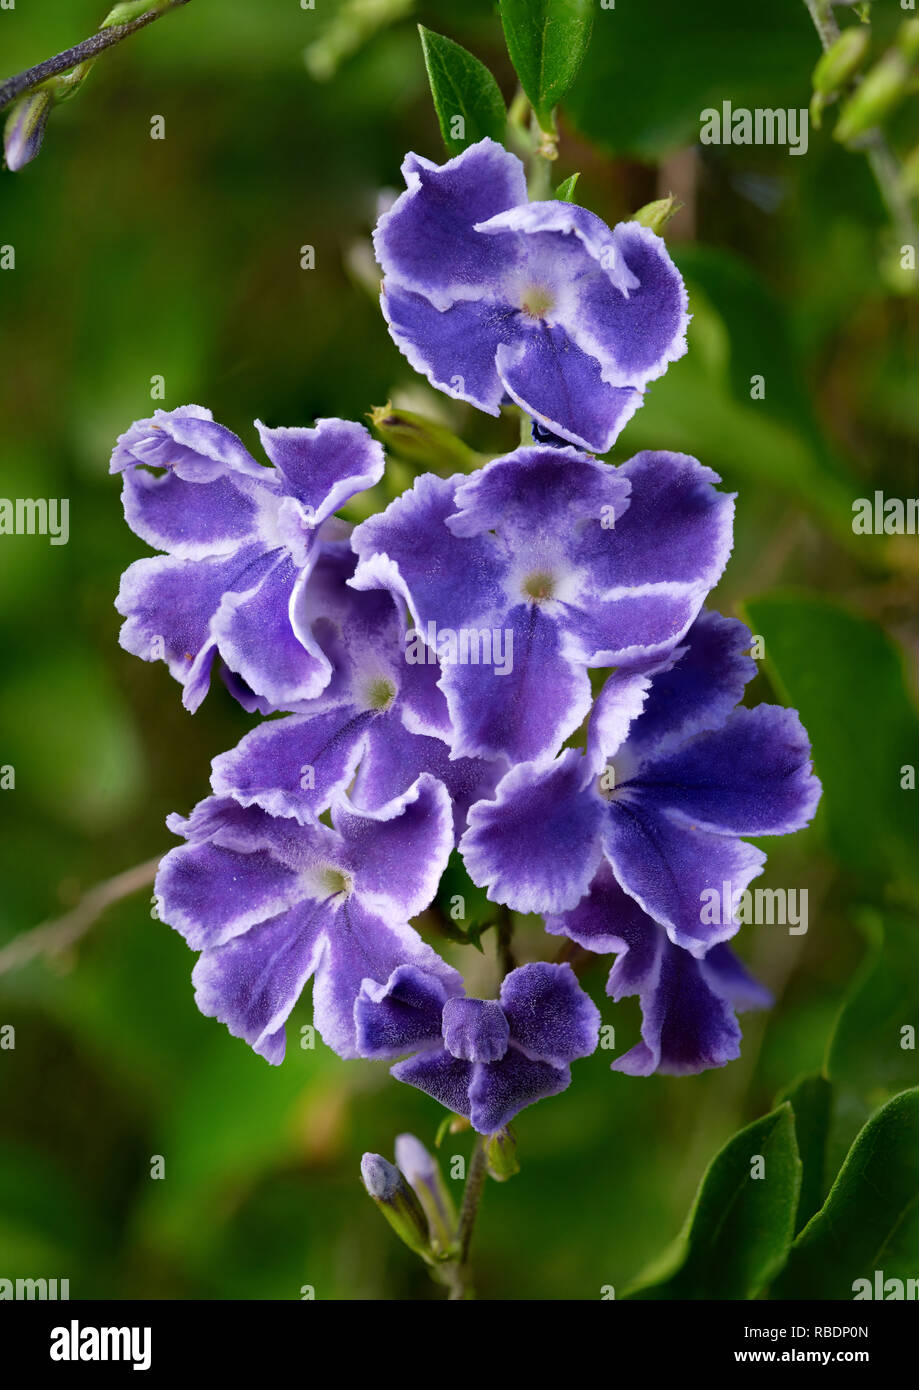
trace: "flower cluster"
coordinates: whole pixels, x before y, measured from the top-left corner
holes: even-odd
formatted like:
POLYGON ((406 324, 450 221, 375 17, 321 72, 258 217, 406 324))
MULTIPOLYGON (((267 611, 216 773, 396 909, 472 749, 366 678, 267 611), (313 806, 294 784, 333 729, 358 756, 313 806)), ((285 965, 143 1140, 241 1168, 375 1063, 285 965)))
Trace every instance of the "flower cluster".
POLYGON ((646 451, 617 466, 599 461, 654 379, 685 349, 686 291, 660 239, 634 222, 609 230, 593 215, 567 202, 527 203, 521 163, 487 139, 440 168, 411 154, 404 165, 407 188, 376 229, 385 314, 396 343, 433 384, 492 413, 513 402, 533 419, 535 442, 449 479, 426 473, 382 511, 352 529, 334 513, 384 475, 384 453, 360 424, 326 418, 311 429, 259 429, 267 466, 199 406, 157 412, 122 435, 113 453, 129 525, 161 554, 130 566, 117 600, 126 650, 167 664, 190 711, 204 699, 215 664, 233 697, 263 720, 212 764, 211 795, 169 826, 187 842, 165 855, 156 884, 160 913, 200 955, 193 974, 198 1004, 273 1064, 283 1060, 286 1019, 310 978, 316 1029, 340 1056, 397 1058, 392 1072, 491 1134, 522 1108, 569 1085, 571 1063, 596 1049, 600 1016, 570 967, 538 960, 507 972, 496 1000, 467 998, 461 976, 412 925, 433 904, 449 858, 458 851, 472 880, 508 911, 542 914, 547 932, 614 960, 607 991, 640 997, 642 1041, 612 1063, 620 1071, 685 1073, 723 1064, 738 1054, 737 1011, 769 1001, 726 944, 740 926, 733 908, 714 926, 699 911, 706 892, 728 882, 742 893, 765 860, 743 837, 788 834, 809 822, 819 797, 806 735, 793 710, 739 705, 754 669, 746 627, 705 607, 731 553, 734 500, 711 471, 687 455, 646 451))

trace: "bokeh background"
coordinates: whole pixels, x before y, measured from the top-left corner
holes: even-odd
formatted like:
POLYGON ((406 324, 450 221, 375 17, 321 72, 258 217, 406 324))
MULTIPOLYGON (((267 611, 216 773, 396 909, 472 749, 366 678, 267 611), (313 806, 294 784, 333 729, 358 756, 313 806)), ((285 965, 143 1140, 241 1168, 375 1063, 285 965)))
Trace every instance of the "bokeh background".
MULTIPOLYGON (((786 698, 802 708, 827 793, 815 826, 787 843, 773 841, 763 886, 809 889, 809 932, 750 925, 737 946, 778 997, 770 1015, 746 1018, 742 1059, 721 1071, 686 1079, 613 1075, 604 1051, 576 1065, 571 1090, 519 1117, 520 1176, 487 1191, 476 1243, 480 1295, 499 1298, 599 1298, 601 1285, 625 1286, 676 1234, 704 1168, 723 1142, 800 1076, 827 1067, 836 1083, 835 1162, 872 1105, 919 1079, 916 1055, 891 1045, 891 1028, 918 1021, 917 792, 900 788, 900 767, 919 762, 916 708, 918 540, 852 534, 853 498, 919 495, 916 309, 891 266, 898 247, 865 160, 812 129, 809 150, 697 145, 701 110, 710 105, 806 107, 819 46, 802 0, 743 6, 732 0, 623 0, 597 15, 592 48, 563 114, 558 180, 580 169, 579 199, 613 223, 670 188, 687 204, 666 233, 691 288, 691 352, 656 385, 618 443, 615 460, 648 446, 692 451, 739 492, 735 555, 715 599, 724 611, 748 615, 767 652, 753 698, 786 698), (765 378, 765 398, 751 399, 752 376, 765 378)), ((403 151, 443 155, 414 21, 457 39, 491 66, 508 101, 515 89, 495 7, 483 0, 453 3, 194 0, 101 59, 78 98, 54 113, 41 157, 20 175, 0 174, 0 244, 15 246, 16 270, 0 272, 0 492, 7 497, 70 497, 71 542, 55 549, 40 537, 0 537, 0 764, 15 767, 15 789, 0 791, 0 944, 67 911, 90 886, 168 849, 164 818, 205 794, 211 757, 235 743, 251 722, 219 686, 193 719, 163 666, 147 666, 119 650, 113 601, 122 569, 146 550, 126 528, 107 461, 115 436, 157 404, 203 403, 253 446, 252 418, 294 425, 333 413, 355 418, 390 399, 439 416, 488 453, 514 446, 517 427, 435 397, 394 349, 374 300, 368 238, 381 190, 397 188, 403 151), (162 375, 166 401, 150 402, 151 378, 162 375), (154 115, 166 117, 166 139, 149 138, 154 115), (299 268, 304 244, 315 246, 315 270, 299 268)), ((78 945, 0 974, 0 1024, 15 1026, 15 1049, 0 1051, 0 1276, 70 1277, 72 1297, 297 1298, 308 1283, 322 1299, 440 1298, 416 1260, 396 1242, 358 1185, 359 1158, 409 1129, 431 1143, 442 1111, 379 1067, 296 1046, 310 1001, 298 1008, 285 1065, 274 1070, 194 1008, 185 943, 151 915, 149 888, 108 911, 78 945), (166 1180, 150 1180, 151 1155, 166 1157, 166 1180)), ((11 74, 90 33, 103 16, 99 0, 21 0, 0 14, 0 69, 11 74)), ((605 961, 583 975, 623 1051, 638 1038, 638 1004, 604 999, 605 961)), ((890 124, 898 149, 919 142, 915 98, 890 124)), ((904 15, 892 0, 871 7, 879 44, 904 15)), ((557 950, 531 922, 517 932, 524 957, 557 950)), ((444 1154, 468 1153, 469 1135, 447 1136, 444 1154)), ((475 967, 487 993, 493 941, 475 967)))

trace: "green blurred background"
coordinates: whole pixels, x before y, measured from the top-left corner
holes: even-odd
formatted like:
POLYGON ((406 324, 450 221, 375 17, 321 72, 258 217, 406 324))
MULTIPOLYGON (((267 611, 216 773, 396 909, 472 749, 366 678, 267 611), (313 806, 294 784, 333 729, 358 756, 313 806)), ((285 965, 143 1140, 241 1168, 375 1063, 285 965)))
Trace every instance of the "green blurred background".
MULTIPOLYGON (((753 698, 786 698, 803 710, 827 794, 815 826, 788 842, 771 842, 763 886, 808 887, 810 931, 748 926, 738 949, 778 996, 769 1017, 747 1017, 742 1060, 703 1077, 633 1079, 609 1072, 609 1052, 576 1064, 569 1092, 519 1117, 520 1176, 487 1192, 476 1243, 482 1297, 598 1299, 602 1285, 624 1286, 676 1234, 704 1167, 731 1132, 768 1109, 783 1087, 826 1064, 837 1085, 835 1158, 875 1103, 919 1078, 914 1054, 891 1048, 891 1027, 917 1021, 919 930, 915 925, 918 792, 900 789, 900 766, 919 763, 916 706, 918 540, 852 535, 851 501, 878 488, 896 497, 919 496, 916 312, 889 269, 895 244, 866 162, 813 129, 806 157, 780 148, 694 146, 707 105, 806 107, 819 46, 801 0, 742 5, 733 0, 621 0, 597 14, 592 48, 563 115, 558 180, 580 169, 579 199, 612 223, 672 187, 687 205, 666 233, 691 289, 690 353, 657 384, 617 445, 616 460, 647 446, 692 451, 739 491, 735 554, 715 602, 750 619, 767 648, 753 698), (750 399, 751 376, 765 377, 765 399, 750 399)), ((368 239, 381 189, 396 189, 404 151, 442 158, 414 21, 457 39, 491 66, 508 100, 515 90, 495 7, 483 0, 426 4, 195 0, 103 57, 75 101, 53 113, 41 158, 19 175, 0 174, 0 245, 15 246, 16 270, 0 272, 0 459, 3 496, 71 498, 71 543, 55 549, 39 537, 0 538, 0 764, 15 766, 15 790, 0 791, 0 943, 67 910, 90 886, 170 847, 163 818, 205 794, 211 757, 235 743, 251 722, 220 687, 191 719, 163 665, 145 665, 119 650, 113 599, 122 569, 146 550, 126 528, 107 460, 115 436, 156 405, 204 404, 253 446, 252 418, 293 425, 327 414, 356 418, 390 399, 439 415, 485 452, 514 446, 517 428, 434 396, 392 346, 371 291, 368 239), (315 246, 316 269, 299 268, 304 244, 315 246), (162 375, 166 400, 151 402, 151 378, 162 375), (150 140, 155 115, 166 117, 166 139, 150 140)), ((441 1297, 361 1193, 358 1160, 408 1129, 431 1142, 442 1111, 379 1067, 297 1047, 309 1000, 295 1014, 286 1063, 274 1070, 196 1010, 188 977, 194 959, 178 936, 150 915, 149 889, 107 912, 78 947, 0 975, 0 1025, 15 1026, 15 1050, 0 1050, 0 1276, 70 1277, 72 1297, 298 1298, 304 1284, 326 1299, 441 1297), (151 1156, 165 1156, 166 1180, 150 1180, 151 1156)), ((0 70, 10 74, 89 34, 104 15, 98 0, 23 0, 0 14, 0 70)), ((638 1038, 638 1004, 604 999, 605 961, 584 975, 623 1051, 638 1038)), ((915 98, 890 126, 899 149, 919 141, 915 98)), ((879 46, 904 14, 893 0, 873 6, 879 46)), ((538 956, 546 944, 533 924, 520 930, 522 955, 538 956)), ((476 966, 487 993, 493 942, 476 966)), ((468 1135, 454 1135, 442 1152, 468 1153, 468 1135)))

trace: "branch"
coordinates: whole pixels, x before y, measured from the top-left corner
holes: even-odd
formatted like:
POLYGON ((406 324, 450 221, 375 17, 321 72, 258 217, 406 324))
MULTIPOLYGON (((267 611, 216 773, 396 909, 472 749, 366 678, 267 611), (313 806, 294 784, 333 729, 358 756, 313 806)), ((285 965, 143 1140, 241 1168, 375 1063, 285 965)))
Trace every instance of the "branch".
POLYGON ((70 912, 21 934, 0 951, 0 974, 19 968, 40 954, 55 954, 72 946, 84 936, 95 922, 110 906, 152 884, 160 860, 159 856, 92 887, 70 912))
POLYGON ((83 62, 94 59, 98 54, 115 45, 176 7, 186 4, 189 0, 150 0, 150 9, 127 22, 103 28, 90 38, 23 72, 0 83, 0 111, 23 94, 41 85, 48 80, 69 71, 83 62))

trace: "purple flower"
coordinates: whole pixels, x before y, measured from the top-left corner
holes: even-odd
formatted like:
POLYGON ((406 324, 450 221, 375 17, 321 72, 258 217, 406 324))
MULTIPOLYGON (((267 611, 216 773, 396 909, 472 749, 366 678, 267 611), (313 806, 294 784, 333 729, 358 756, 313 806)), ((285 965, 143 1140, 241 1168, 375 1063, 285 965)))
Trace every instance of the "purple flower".
POLYGON ((548 765, 518 764, 501 780, 494 800, 473 806, 460 848, 473 881, 489 889, 489 897, 523 912, 566 913, 580 904, 605 860, 623 891, 666 931, 671 942, 701 959, 714 944, 735 934, 738 924, 733 906, 764 864, 766 855, 739 837, 787 834, 809 823, 820 797, 820 785, 811 770, 809 741, 795 711, 771 705, 735 709, 756 664, 742 653, 752 640, 744 624, 708 611, 695 622, 683 648, 651 675, 619 670, 609 677, 592 710, 586 752, 570 748, 548 765), (710 924, 703 909, 727 881, 731 886, 731 906, 720 923, 710 924))
POLYGON ((188 819, 169 817, 170 828, 190 842, 167 853, 155 882, 161 918, 177 929, 200 955, 192 976, 201 1013, 218 1018, 271 1063, 280 1063, 285 1051, 285 1021, 308 980, 314 975, 313 1020, 326 1044, 345 1057, 356 1056, 353 1005, 365 979, 387 980, 397 966, 410 962, 457 990, 459 978, 407 923, 432 900, 454 841, 448 793, 438 781, 423 774, 405 794, 374 813, 356 811, 342 798, 332 811, 333 829, 321 823, 307 826, 217 797, 200 802, 188 819))
POLYGON ((402 165, 407 188, 379 222, 374 238, 377 258, 385 274, 382 305, 393 339, 412 365, 439 389, 494 415, 509 397, 553 434, 596 452, 606 452, 642 401, 644 388, 686 351, 687 301, 684 285, 660 237, 637 223, 622 223, 612 230, 587 209, 559 201, 528 203, 523 164, 494 141, 485 138, 442 166, 410 153, 402 165))
POLYGON ((400 612, 389 592, 357 590, 347 584, 357 562, 350 549, 327 547, 316 563, 302 593, 301 620, 331 664, 332 676, 324 692, 284 719, 267 721, 248 733, 234 750, 220 755, 213 761, 212 788, 217 795, 232 797, 244 806, 255 805, 276 816, 292 816, 304 824, 312 822, 353 782, 349 797, 358 808, 374 811, 406 791, 423 771, 443 781, 453 800, 457 836, 463 832, 468 806, 492 792, 507 764, 450 756, 451 728, 446 700, 437 683, 441 671, 437 664, 409 662, 400 612))
POLYGON ((125 517, 137 535, 167 555, 136 561, 124 574, 116 606, 125 619, 120 638, 122 647, 146 660, 162 659, 184 688, 183 704, 194 711, 207 693, 213 660, 218 653, 242 684, 233 688, 251 693, 279 709, 321 693, 331 676, 330 664, 304 623, 300 606, 303 591, 322 545, 337 535, 331 516, 352 494, 379 481, 384 467, 382 450, 361 425, 336 419, 319 420, 315 429, 270 429, 256 422, 271 469, 256 463, 238 439, 198 406, 187 406, 135 423, 116 443, 110 471, 122 473, 125 517))
POLYGON ((608 863, 603 861, 586 896, 571 910, 545 919, 548 932, 567 936, 590 952, 618 955, 607 982, 607 993, 616 1001, 630 995, 639 996, 642 1014, 641 1042, 612 1063, 612 1069, 633 1075, 646 1075, 657 1072, 682 1075, 724 1065, 739 1056, 741 1035, 734 1010, 765 1008, 772 1002, 768 991, 752 978, 726 944, 713 945, 702 958, 672 943, 666 932, 619 885, 608 863))
POLYGON ((469 1119, 479 1133, 491 1133, 505 1126, 523 1107, 564 1090, 570 1083, 569 1063, 596 1050, 600 1018, 597 1008, 579 986, 570 966, 536 962, 511 971, 502 982, 498 1001, 467 998, 448 981, 437 979, 409 964, 397 968, 384 985, 366 980, 354 1007, 358 1051, 368 1057, 393 1057, 408 1053, 418 1054, 392 1067, 392 1075, 426 1092, 448 1109, 469 1119))
POLYGON ((553 755, 586 717, 592 700, 587 667, 647 665, 660 660, 683 637, 723 569, 732 545, 733 499, 713 488, 718 476, 683 454, 641 453, 617 469, 567 447, 533 446, 494 461, 470 478, 461 475, 445 480, 426 474, 382 513, 356 527, 351 542, 360 559, 353 586, 388 589, 404 606, 444 669, 440 681, 454 730, 453 757, 531 760, 553 755), (443 637, 451 634, 460 644, 455 651, 445 649, 443 637), (486 641, 491 650, 491 661, 476 660, 486 641))

